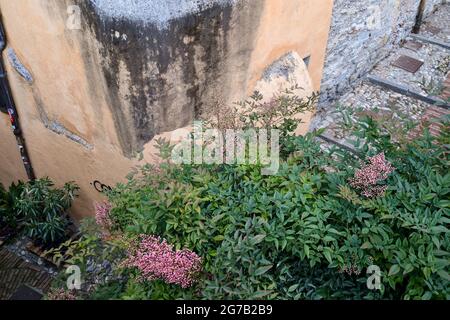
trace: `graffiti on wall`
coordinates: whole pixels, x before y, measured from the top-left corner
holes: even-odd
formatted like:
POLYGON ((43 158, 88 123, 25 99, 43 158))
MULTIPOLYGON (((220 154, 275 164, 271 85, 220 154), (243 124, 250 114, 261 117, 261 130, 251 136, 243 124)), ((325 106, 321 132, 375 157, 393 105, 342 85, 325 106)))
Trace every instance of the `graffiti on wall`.
POLYGON ((95 189, 96 191, 100 193, 104 193, 112 190, 112 187, 101 182, 97 180, 96 180, 91 183, 91 184, 95 189))

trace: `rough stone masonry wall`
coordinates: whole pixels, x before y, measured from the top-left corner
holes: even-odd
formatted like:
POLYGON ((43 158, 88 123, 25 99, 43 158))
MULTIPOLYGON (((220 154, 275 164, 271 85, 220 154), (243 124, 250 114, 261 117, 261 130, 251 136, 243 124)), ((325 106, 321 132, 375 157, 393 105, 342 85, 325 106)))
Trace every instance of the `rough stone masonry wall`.
POLYGON ((447 0, 429 0, 426 2, 425 11, 425 16, 427 16, 431 14, 437 7, 438 6, 444 3, 446 3, 449 1, 447 0))
MULTIPOLYGON (((335 0, 334 5, 332 23, 329 39, 321 92, 321 106, 325 108, 341 94, 352 87, 360 78, 366 74, 400 42, 412 29, 415 23, 420 0, 335 0)), ((443 0, 426 0, 425 15, 429 15, 443 0)))

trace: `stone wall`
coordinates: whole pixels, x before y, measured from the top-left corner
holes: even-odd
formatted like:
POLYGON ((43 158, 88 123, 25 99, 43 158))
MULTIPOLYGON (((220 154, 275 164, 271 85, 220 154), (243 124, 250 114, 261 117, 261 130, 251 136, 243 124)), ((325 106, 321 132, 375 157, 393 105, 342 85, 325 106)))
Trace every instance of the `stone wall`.
MULTIPOLYGON (((326 108, 336 98, 354 85, 360 78, 366 74, 402 40, 409 34, 415 24, 420 0, 335 0, 334 5, 332 23, 329 39, 322 88, 321 105, 326 108)), ((426 15, 430 14, 443 0, 427 0, 425 11, 426 15)))
POLYGON ((427 0, 425 10, 425 16, 427 16, 431 14, 440 4, 448 2, 448 0, 427 0))

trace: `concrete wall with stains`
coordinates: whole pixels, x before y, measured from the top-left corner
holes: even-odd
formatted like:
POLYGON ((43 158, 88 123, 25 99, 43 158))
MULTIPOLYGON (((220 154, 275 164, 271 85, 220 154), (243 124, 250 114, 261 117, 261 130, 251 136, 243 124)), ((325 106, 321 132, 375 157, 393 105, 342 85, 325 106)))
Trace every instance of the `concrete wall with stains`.
MULTIPOLYGON (((321 79, 332 9, 333 0, 136 0, 0 0, 0 8, 8 39, 8 46, 4 58, 33 165, 38 176, 49 176, 59 184, 74 179, 81 187, 81 196, 74 206, 74 216, 79 217, 92 214, 92 202, 102 198, 90 183, 97 180, 109 186, 122 181, 132 166, 139 163, 137 155, 142 152, 147 163, 155 161, 154 139, 160 135, 167 136, 171 131, 188 126, 201 112, 204 107, 210 105, 217 99, 230 103, 244 99, 257 88, 266 88, 267 92, 273 93, 274 87, 281 88, 279 78, 274 85, 262 83, 264 71, 281 59, 296 59, 295 81, 305 89, 300 93, 306 95, 320 88, 321 79), (67 28, 75 14, 73 5, 80 7, 81 28, 67 28), (308 58, 308 69, 301 59, 308 58)), ((8 125, 7 116, 0 114, 0 121, 0 164, 0 182, 7 183, 25 177, 14 139, 8 125)), ((311 115, 307 114, 303 117, 307 123, 311 115)), ((290 82, 294 76, 288 76, 285 82, 290 82)))

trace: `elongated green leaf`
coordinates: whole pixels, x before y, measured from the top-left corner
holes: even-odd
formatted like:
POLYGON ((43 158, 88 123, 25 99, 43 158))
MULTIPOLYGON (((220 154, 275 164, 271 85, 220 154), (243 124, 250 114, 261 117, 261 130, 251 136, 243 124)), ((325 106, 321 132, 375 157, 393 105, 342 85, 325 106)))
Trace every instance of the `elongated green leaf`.
POLYGON ((397 265, 392 265, 389 271, 389 274, 387 275, 392 276, 398 274, 400 271, 400 266, 396 264, 397 265))
POLYGON ((262 235, 258 235, 252 238, 251 239, 250 241, 252 245, 255 245, 260 243, 265 239, 266 235, 260 234, 262 235))
POLYGON ((255 271, 255 275, 258 276, 262 275, 269 271, 273 266, 274 265, 267 265, 269 266, 264 266, 259 268, 255 271))

